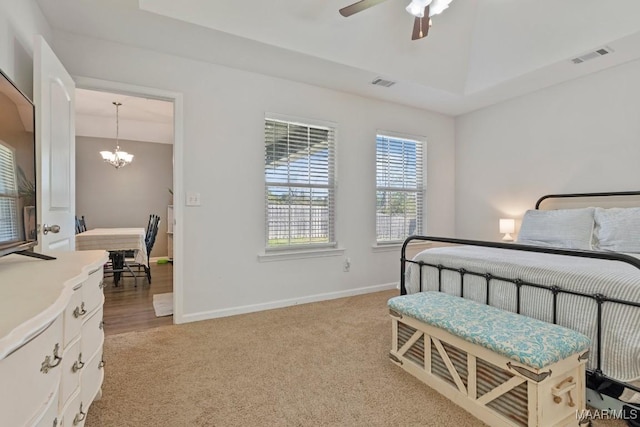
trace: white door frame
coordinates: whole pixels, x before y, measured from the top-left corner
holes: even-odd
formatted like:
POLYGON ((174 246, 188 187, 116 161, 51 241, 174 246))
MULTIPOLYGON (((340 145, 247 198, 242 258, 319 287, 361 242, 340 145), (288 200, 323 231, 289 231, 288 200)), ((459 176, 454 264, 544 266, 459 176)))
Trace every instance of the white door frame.
POLYGON ((183 97, 182 93, 160 89, 80 76, 73 76, 77 88, 96 90, 170 101, 174 103, 174 132, 173 155, 173 187, 174 209, 174 259, 178 259, 173 268, 173 324, 185 323, 183 309, 183 268, 184 264, 183 249, 183 202, 184 198, 183 191, 183 126, 184 121, 183 112, 183 97))

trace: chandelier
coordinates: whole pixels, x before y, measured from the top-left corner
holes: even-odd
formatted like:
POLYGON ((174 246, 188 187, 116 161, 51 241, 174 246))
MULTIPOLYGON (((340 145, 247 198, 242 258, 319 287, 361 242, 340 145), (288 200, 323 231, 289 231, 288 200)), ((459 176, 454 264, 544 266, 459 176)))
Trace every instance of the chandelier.
POLYGON ((118 169, 127 165, 132 162, 134 156, 133 155, 123 151, 120 151, 119 142, 119 107, 123 104, 119 102, 112 102, 116 107, 116 147, 114 152, 108 151, 101 151, 100 153, 104 161, 108 163, 118 169))

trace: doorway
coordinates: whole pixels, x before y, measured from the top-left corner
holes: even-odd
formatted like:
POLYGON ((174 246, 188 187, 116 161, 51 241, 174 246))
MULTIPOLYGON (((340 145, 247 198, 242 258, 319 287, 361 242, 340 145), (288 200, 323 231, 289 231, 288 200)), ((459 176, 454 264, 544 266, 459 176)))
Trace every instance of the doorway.
POLYGON ((178 185, 181 153, 182 98, 180 94, 92 79, 76 78, 76 213, 84 217, 88 228, 146 228, 151 214, 159 215, 160 223, 148 261, 151 284, 149 284, 144 270, 133 269, 138 278, 125 274, 115 283, 114 278, 105 277, 105 301, 104 308, 105 334, 113 334, 134 331, 180 322, 181 287, 176 285, 182 272, 173 262, 180 259, 178 221, 180 208, 172 202, 181 191, 175 191, 178 185), (102 159, 100 151, 115 151, 133 153, 133 162, 118 168, 102 159))

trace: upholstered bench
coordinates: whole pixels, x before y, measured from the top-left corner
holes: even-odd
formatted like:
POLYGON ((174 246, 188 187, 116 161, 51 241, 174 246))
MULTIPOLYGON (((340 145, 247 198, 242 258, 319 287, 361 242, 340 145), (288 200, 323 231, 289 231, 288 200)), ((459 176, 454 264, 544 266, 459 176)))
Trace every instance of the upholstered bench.
POLYGON ((590 340, 584 335, 569 329, 440 292, 424 292, 391 298, 388 303, 393 324, 390 358, 395 363, 480 419, 492 426, 537 426, 542 427, 578 425, 576 412, 585 409, 585 368, 590 340))

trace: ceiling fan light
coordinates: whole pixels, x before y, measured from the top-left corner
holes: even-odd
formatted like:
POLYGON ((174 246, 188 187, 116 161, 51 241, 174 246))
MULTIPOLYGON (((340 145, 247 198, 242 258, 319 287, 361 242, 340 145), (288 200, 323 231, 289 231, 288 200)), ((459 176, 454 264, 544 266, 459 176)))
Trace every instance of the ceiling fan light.
POLYGON ((448 8, 452 0, 433 0, 430 7, 430 16, 433 16, 441 13, 448 8))
POLYGON ((420 18, 424 18, 424 11, 426 7, 430 4, 432 0, 412 0, 410 4, 406 8, 407 12, 416 17, 420 18))
POLYGON ((421 19, 424 15, 423 11, 425 10, 420 8, 413 2, 406 7, 407 12, 421 19))

